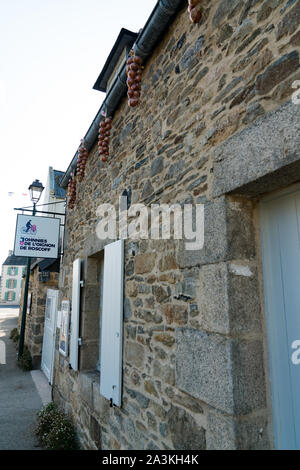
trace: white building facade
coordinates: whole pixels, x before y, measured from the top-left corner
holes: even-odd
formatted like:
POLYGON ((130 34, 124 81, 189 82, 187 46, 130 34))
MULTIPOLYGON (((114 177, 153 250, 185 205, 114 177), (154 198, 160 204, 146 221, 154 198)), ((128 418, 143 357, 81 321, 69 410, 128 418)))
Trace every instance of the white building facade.
POLYGON ((9 254, 2 266, 1 285, 0 299, 2 303, 15 305, 19 305, 20 301, 22 286, 24 281, 23 277, 25 273, 26 267, 26 258, 22 257, 18 257, 14 256, 12 251, 9 251, 9 254))

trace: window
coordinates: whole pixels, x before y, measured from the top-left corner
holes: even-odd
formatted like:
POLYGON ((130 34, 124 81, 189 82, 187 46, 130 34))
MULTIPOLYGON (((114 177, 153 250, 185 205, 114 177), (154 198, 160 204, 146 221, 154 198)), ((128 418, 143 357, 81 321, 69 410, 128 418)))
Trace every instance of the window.
POLYGON ((100 370, 101 374, 100 387, 100 393, 117 406, 121 406, 122 345, 123 327, 123 282, 124 260, 124 241, 120 240, 105 246, 104 250, 93 256, 86 259, 84 263, 84 286, 81 292, 82 302, 78 299, 80 295, 78 287, 80 283, 78 263, 81 260, 75 260, 73 267, 73 293, 71 323, 70 360, 71 365, 76 371, 78 366, 78 338, 81 338, 80 343, 83 347, 79 348, 79 369, 83 371, 100 370), (80 303, 80 315, 77 307, 80 303))
POLYGON ((6 281, 6 288, 11 289, 15 289, 17 286, 17 280, 13 279, 10 279, 6 281))
POLYGON ((16 298, 16 293, 12 291, 8 291, 10 292, 6 292, 5 295, 5 300, 12 301, 14 301, 16 298))
POLYGON ((8 275, 13 276, 17 276, 18 274, 18 268, 16 267, 9 267, 8 270, 8 275))

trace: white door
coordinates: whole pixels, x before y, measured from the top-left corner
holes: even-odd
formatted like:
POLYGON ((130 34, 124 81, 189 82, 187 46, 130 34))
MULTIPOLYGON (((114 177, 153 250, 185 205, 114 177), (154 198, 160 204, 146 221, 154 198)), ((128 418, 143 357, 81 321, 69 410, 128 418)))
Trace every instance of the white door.
POLYGON ((52 379, 54 356, 55 342, 56 324, 56 320, 58 300, 58 291, 56 290, 48 289, 47 293, 46 302, 45 314, 44 331, 43 341, 42 356, 41 368, 45 374, 49 382, 52 383, 52 379))
POLYGON ((299 187, 295 187, 266 198, 261 204, 262 239, 263 253, 264 286, 268 333, 274 427, 275 445, 277 449, 300 450, 300 192, 299 187))

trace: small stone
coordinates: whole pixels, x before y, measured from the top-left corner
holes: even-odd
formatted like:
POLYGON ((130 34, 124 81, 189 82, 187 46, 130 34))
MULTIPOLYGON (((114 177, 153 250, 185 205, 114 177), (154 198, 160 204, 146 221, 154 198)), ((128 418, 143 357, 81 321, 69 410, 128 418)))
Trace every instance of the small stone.
POLYGON ((150 175, 152 177, 162 172, 164 167, 163 161, 163 157, 161 156, 159 157, 153 161, 151 166, 150 175))
POLYGON ((233 28, 228 24, 224 24, 220 29, 217 40, 218 43, 223 43, 223 42, 231 37, 233 33, 233 28))
POLYGON ((266 94, 273 89, 276 85, 282 81, 298 69, 299 65, 299 54, 297 50, 285 55, 268 67, 266 71, 262 74, 257 77, 256 82, 256 88, 259 95, 263 95, 266 94))
POLYGON ((175 383, 175 373, 174 369, 173 369, 167 365, 164 365, 160 363, 160 362, 156 360, 153 365, 153 373, 154 377, 158 377, 164 382, 169 384, 170 385, 174 385, 175 383))
POLYGON ((295 35, 291 37, 290 42, 293 46, 300 46, 300 31, 298 31, 295 35))
POLYGON ((131 301, 127 298, 125 298, 124 303, 124 318, 125 320, 129 320, 131 318, 132 314, 130 302, 131 301))
POLYGON ((300 22, 300 2, 298 1, 296 5, 287 13, 283 19, 279 22, 276 34, 276 39, 278 40, 282 38, 284 36, 288 34, 293 34, 297 29, 300 22))
POLYGON ((172 254, 168 254, 161 259, 159 263, 159 268, 162 272, 171 270, 176 269, 177 269, 177 264, 175 258, 172 254))
POLYGON ((199 426, 191 415, 184 410, 178 407, 172 406, 170 411, 168 414, 168 428, 170 432, 173 445, 175 450, 205 450, 206 446, 206 442, 205 429, 199 426))
POLYGON ((212 21, 212 25, 214 29, 215 29, 241 4, 240 0, 222 0, 219 4, 218 8, 212 21))
POLYGON ((152 395, 153 395, 158 398, 159 396, 153 384, 150 380, 146 380, 144 383, 144 387, 146 392, 152 395))
POLYGON ((257 102, 250 104, 243 119, 243 124, 248 125, 255 121, 258 117, 263 115, 265 112, 265 111, 261 104, 257 102))
POLYGON ((175 338, 172 336, 166 333, 162 333, 154 336, 154 340, 155 340, 162 343, 163 344, 168 347, 172 347, 173 346, 175 342, 175 338))
POLYGON ((169 297, 169 293, 167 292, 166 291, 163 287, 159 286, 153 286, 152 288, 152 292, 156 299, 156 301, 160 303, 167 299, 169 297))
POLYGON ((163 308, 164 315, 166 319, 167 324, 171 324, 174 323, 177 325, 183 325, 187 323, 188 317, 188 313, 185 306, 170 304, 165 304, 163 308))
POLYGON ((257 16, 257 20, 258 22, 266 20, 269 17, 273 10, 277 8, 283 0, 266 0, 258 12, 257 16))
POLYGON ((216 117, 224 111, 225 111, 226 107, 226 105, 223 105, 223 106, 215 111, 211 116, 211 120, 215 119, 215 117, 216 117))
POLYGON ((219 102, 231 91, 236 87, 236 85, 242 81, 242 77, 235 77, 226 87, 216 98, 214 102, 214 104, 218 103, 219 102))
POLYGON ((145 184, 142 193, 142 199, 144 199, 148 197, 153 194, 154 190, 150 181, 148 180, 145 184))
POLYGON ((126 347, 126 360, 131 364, 137 367, 142 367, 142 366, 144 362, 145 351, 143 346, 137 343, 129 342, 127 342, 126 347))
POLYGON ((155 257, 150 253, 146 254, 140 254, 135 257, 134 262, 134 269, 136 274, 143 274, 151 272, 153 270, 155 263, 155 257))

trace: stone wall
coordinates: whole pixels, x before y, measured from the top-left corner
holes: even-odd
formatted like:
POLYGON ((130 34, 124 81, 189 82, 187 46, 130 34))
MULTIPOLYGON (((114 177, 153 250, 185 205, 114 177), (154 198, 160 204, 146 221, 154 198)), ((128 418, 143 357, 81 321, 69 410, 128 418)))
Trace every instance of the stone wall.
MULTIPOLYGON (((59 273, 50 273, 50 279, 46 282, 40 282, 39 277, 40 276, 39 267, 37 266, 31 271, 29 285, 29 296, 31 293, 31 308, 26 317, 25 344, 27 345, 32 357, 33 368, 36 369, 40 368, 42 353, 42 349, 44 329, 45 311, 47 292, 48 289, 58 289, 58 283, 59 273)), ((18 325, 19 331, 20 329, 23 307, 25 280, 24 281, 21 296, 18 325)))
MULTIPOLYGON (((144 68, 141 104, 130 111, 125 98, 114 115, 110 158, 107 164, 100 163, 95 146, 90 154, 83 182, 79 184, 76 208, 67 214, 66 246, 60 282, 61 298, 71 298, 72 261, 81 256, 88 267, 89 260, 103 248, 95 233, 97 221, 96 210, 100 203, 118 204, 119 197, 125 189, 132 191, 132 203, 205 203, 205 247, 199 252, 186 251, 182 242, 147 240, 126 242, 125 268, 123 372, 122 408, 110 408, 108 401, 99 395, 99 374, 93 370, 69 371, 68 360, 56 353, 54 388, 55 399, 73 416, 84 448, 121 449, 259 449, 273 447, 264 309, 262 295, 259 240, 255 211, 261 194, 294 182, 299 179, 295 170, 299 164, 299 107, 291 103, 292 83, 300 78, 299 61, 300 32, 299 28, 300 2, 291 0, 222 0, 205 2, 205 17, 199 25, 191 25, 185 7, 176 18, 144 68)), ((93 297, 92 283, 83 289, 83 303, 93 297)))

